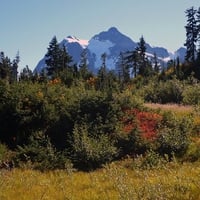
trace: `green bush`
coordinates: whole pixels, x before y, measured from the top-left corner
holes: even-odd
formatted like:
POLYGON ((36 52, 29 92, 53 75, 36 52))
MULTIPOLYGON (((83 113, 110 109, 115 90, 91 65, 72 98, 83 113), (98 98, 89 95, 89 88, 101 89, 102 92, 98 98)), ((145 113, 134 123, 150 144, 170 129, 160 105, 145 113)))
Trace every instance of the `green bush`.
POLYGON ((82 121, 88 124, 88 127, 93 134, 106 133, 111 133, 115 132, 120 114, 121 114, 121 110, 120 106, 116 103, 115 103, 113 98, 112 96, 110 97, 103 93, 95 92, 87 92, 87 94, 82 96, 80 100, 79 110, 77 112, 77 116, 76 120, 80 122, 82 121))
POLYGON ((183 161, 193 162, 198 161, 200 160, 200 144, 193 142, 192 141, 189 145, 187 150, 183 158, 183 161))
POLYGON ((1 144, 0 142, 0 168, 8 168, 13 167, 13 163, 12 161, 13 155, 14 153, 10 151, 6 145, 5 144, 1 144))
POLYGON ((184 91, 183 94, 183 103, 189 105, 196 105, 200 104, 200 85, 198 84, 194 84, 196 85, 187 86, 184 91))
POLYGON ((178 118, 173 114, 169 112, 163 115, 163 120, 159 131, 158 140, 157 138, 158 146, 158 150, 162 155, 166 154, 170 156, 171 158, 174 153, 177 157, 178 156, 184 155, 187 149, 190 142, 190 135, 192 128, 192 118, 188 117, 178 118))
POLYGON ((117 93, 113 94, 113 96, 114 102, 115 102, 120 105, 121 108, 124 109, 141 108, 143 107, 143 102, 144 104, 143 98, 141 98, 138 94, 137 95, 135 91, 132 91, 128 89, 127 89, 120 93, 117 93))
POLYGON ((47 170, 60 169, 72 170, 72 165, 65 152, 58 152, 53 146, 50 141, 48 137, 41 133, 36 133, 35 135, 31 135, 29 139, 28 144, 22 146, 18 146, 18 148, 16 151, 16 155, 14 159, 15 165, 19 167, 23 167, 26 166, 43 171, 47 170))
POLYGON ((102 166, 104 164, 111 161, 112 160, 117 156, 117 149, 114 145, 114 141, 107 135, 105 134, 101 134, 97 136, 93 136, 95 135, 90 133, 89 134, 87 125, 76 124, 73 131, 73 145, 72 143, 73 150, 73 154, 72 158, 77 168, 85 170, 92 170, 102 166))
POLYGON ((147 141, 144 137, 143 139, 140 129, 136 128, 132 129, 130 133, 129 134, 125 133, 119 134, 117 140, 117 144, 118 148, 120 151, 119 156, 122 157, 128 155, 133 157, 137 155, 143 154, 148 150, 151 148, 151 141, 147 141))
POLYGON ((161 103, 181 103, 182 101, 182 94, 184 90, 184 83, 176 79, 172 79, 165 82, 163 81, 157 81, 151 82, 147 85, 145 86, 143 90, 140 91, 141 95, 143 96, 144 100, 148 102, 161 103))
POLYGON ((162 157, 156 152, 152 150, 148 150, 142 160, 140 167, 144 169, 149 169, 164 166, 162 165, 166 164, 167 160, 163 157, 162 157))

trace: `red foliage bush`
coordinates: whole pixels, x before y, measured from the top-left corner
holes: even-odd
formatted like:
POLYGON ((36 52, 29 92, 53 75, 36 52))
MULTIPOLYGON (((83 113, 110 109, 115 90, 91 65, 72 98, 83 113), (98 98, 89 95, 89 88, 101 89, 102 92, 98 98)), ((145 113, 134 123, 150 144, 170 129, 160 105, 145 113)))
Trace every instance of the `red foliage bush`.
POLYGON ((124 126, 124 130, 126 133, 130 133, 132 129, 137 128, 139 128, 142 134, 142 137, 146 139, 153 140, 155 139, 157 135, 157 131, 159 122, 161 122, 162 118, 162 116, 158 114, 150 112, 145 111, 141 111, 137 109, 131 109, 133 110, 128 110, 124 111, 125 113, 125 115, 123 119, 122 119, 124 126))

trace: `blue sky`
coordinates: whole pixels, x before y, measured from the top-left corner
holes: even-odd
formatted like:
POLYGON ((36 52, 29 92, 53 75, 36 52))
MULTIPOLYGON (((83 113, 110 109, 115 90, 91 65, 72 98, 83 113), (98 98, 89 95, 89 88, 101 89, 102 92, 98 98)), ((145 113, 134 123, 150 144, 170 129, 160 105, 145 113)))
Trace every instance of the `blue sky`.
POLYGON ((138 41, 142 34, 146 41, 154 46, 162 46, 172 51, 177 49, 185 43, 185 29, 184 27, 186 23, 185 10, 193 6, 197 8, 200 6, 199 0, 115 0, 0 0, 0 51, 4 51, 7 56, 13 59, 19 49, 21 60, 20 65, 20 69, 28 65, 32 70, 36 66, 39 60, 43 57, 47 50, 49 43, 55 34, 59 42, 68 35, 74 35, 81 39, 89 39, 96 34, 106 30, 113 26, 117 27, 119 31, 125 34, 135 41, 138 41))

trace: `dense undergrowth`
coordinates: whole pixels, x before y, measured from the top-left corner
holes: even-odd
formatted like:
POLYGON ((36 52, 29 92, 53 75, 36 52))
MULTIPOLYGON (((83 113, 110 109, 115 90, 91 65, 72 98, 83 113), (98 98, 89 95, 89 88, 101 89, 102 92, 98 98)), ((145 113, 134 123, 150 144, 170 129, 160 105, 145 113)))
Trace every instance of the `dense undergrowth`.
POLYGON ((200 111, 198 89, 199 83, 180 82, 180 89, 177 102, 173 86, 178 80, 174 79, 168 82, 159 83, 157 92, 151 81, 144 84, 144 87, 140 87, 134 82, 124 88, 105 91, 97 90, 93 82, 89 85, 83 82, 79 82, 69 87, 58 80, 43 82, 20 82, 10 85, 0 82, 0 122, 1 126, 0 145, 0 199, 8 200, 15 199, 127 199, 200 199, 200 176, 200 134, 200 111), (164 94, 168 100, 163 102, 164 94), (157 104, 144 103, 153 101, 157 104), (157 103, 177 103, 173 104, 159 104, 157 103))
POLYGON ((9 85, 1 82, 0 87, 0 115, 1 133, 0 138, 1 144, 0 159, 0 166, 22 167, 27 165, 34 169, 44 170, 74 168, 80 170, 88 171, 96 169, 111 161, 118 160, 128 155, 134 158, 139 155, 146 156, 149 152, 153 152, 157 155, 163 158, 168 157, 169 161, 175 156, 182 161, 198 161, 200 152, 198 143, 200 126, 199 96, 196 94, 198 90, 199 84, 195 83, 191 87, 191 83, 184 81, 181 82, 175 79, 165 82, 162 81, 156 89, 152 82, 147 82, 145 86, 137 89, 137 84, 134 82, 122 90, 105 91, 97 90, 93 83, 90 85, 80 81, 69 87, 58 79, 41 83, 39 82, 20 82, 9 85), (155 99, 153 102, 160 103, 165 94, 166 103, 174 102, 175 103, 187 103, 192 106, 190 112, 183 109, 179 112, 160 109, 155 109, 149 106, 145 106, 144 101, 155 99), (197 95, 194 99, 193 92, 197 95), (176 93, 179 88, 179 93, 176 93))

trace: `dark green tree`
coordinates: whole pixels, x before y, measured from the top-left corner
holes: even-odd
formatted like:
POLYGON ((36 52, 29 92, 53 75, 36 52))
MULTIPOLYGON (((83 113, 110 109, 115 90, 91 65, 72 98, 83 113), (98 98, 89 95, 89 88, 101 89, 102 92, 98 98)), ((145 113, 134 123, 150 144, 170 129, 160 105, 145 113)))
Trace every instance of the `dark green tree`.
POLYGON ((101 55, 102 63, 102 64, 98 72, 97 77, 97 89, 101 90, 102 92, 104 89, 104 92, 107 88, 107 84, 108 86, 107 81, 107 77, 106 62, 106 53, 104 53, 101 55))
POLYGON ((132 73, 135 78, 138 74, 139 68, 139 55, 137 51, 135 49, 134 51, 130 51, 126 52, 124 57, 125 61, 125 63, 130 70, 132 67, 132 73))
POLYGON ((155 52, 153 58, 152 63, 154 67, 154 71, 157 75, 160 71, 160 65, 158 61, 158 59, 156 54, 155 52))
POLYGON ((16 82, 18 78, 18 65, 20 61, 19 51, 18 51, 15 58, 12 63, 11 72, 10 82, 13 83, 11 82, 16 82))
POLYGON ((55 37, 54 36, 49 45, 47 54, 45 55, 46 59, 45 61, 47 66, 47 75, 51 77, 52 78, 59 77, 62 72, 63 74, 63 71, 66 71, 66 68, 69 68, 72 61, 72 57, 67 53, 65 46, 60 47, 57 41, 57 38, 55 37))
POLYGON ((6 81, 8 83, 10 82, 10 78, 12 66, 12 64, 10 60, 7 56, 5 56, 4 52, 0 52, 0 79, 2 79, 6 81))
POLYGON ((57 39, 55 35, 49 44, 48 51, 46 55, 45 54, 46 59, 45 62, 47 66, 47 71, 49 76, 53 76, 58 70, 61 64, 61 60, 60 59, 61 53, 58 42, 57 43, 57 39))
POLYGON ((117 72, 120 84, 123 86, 126 83, 130 81, 130 71, 129 66, 126 62, 125 58, 126 58, 124 54, 121 52, 119 56, 119 59, 117 65, 117 72))
POLYGON ((60 50, 61 56, 60 54, 61 58, 60 57, 61 61, 62 59, 61 70, 67 69, 65 68, 70 68, 71 66, 72 61, 73 61, 71 56, 67 53, 67 50, 65 46, 63 45, 61 49, 60 50))
POLYGON ((197 33, 197 28, 196 11, 197 13, 196 8, 195 10, 193 6, 185 11, 187 19, 187 23, 185 27, 186 31, 186 41, 184 45, 186 46, 186 53, 185 60, 189 62, 194 62, 196 58, 196 51, 197 33))
POLYGON ((196 15, 197 29, 197 40, 198 44, 196 45, 198 45, 197 56, 197 60, 200 64, 200 7, 199 7, 196 15))
POLYGON ((22 69, 22 71, 20 73, 19 80, 22 81, 28 81, 32 80, 33 76, 33 73, 31 69, 30 70, 27 64, 26 67, 22 69))
POLYGON ((153 69, 151 64, 146 55, 146 43, 143 36, 140 39, 139 43, 138 44, 138 48, 137 46, 136 50, 138 53, 138 74, 142 76, 146 76, 145 77, 149 76, 153 74, 153 69))
POLYGON ((143 76, 147 76, 152 72, 152 68, 146 56, 146 43, 143 36, 142 35, 138 44, 138 47, 136 47, 136 51, 138 52, 139 61, 138 63, 139 65, 138 74, 143 76))
POLYGON ((79 73, 81 78, 85 80, 92 76, 93 75, 89 72, 88 68, 87 57, 87 52, 85 48, 81 54, 80 62, 79 67, 79 73))

